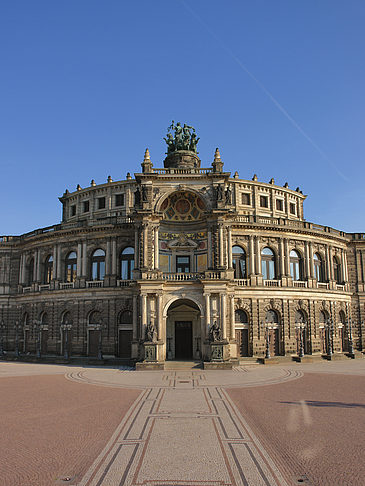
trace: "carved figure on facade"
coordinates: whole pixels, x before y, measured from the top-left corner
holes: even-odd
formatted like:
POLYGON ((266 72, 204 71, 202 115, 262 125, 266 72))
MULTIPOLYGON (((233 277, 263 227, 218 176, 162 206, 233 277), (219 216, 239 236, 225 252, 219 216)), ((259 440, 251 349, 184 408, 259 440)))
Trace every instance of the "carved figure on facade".
POLYGON ((168 128, 168 133, 164 139, 167 145, 167 155, 178 150, 185 150, 197 153, 197 144, 199 140, 196 134, 194 127, 190 126, 186 124, 182 127, 180 121, 174 124, 174 120, 168 128), (174 135, 170 132, 174 131, 174 135))
POLYGON ((216 200, 218 201, 222 201, 223 199, 223 189, 222 185, 219 184, 216 188, 216 200))
POLYGON ((135 205, 138 206, 140 205, 141 201, 141 194, 140 189, 141 188, 137 187, 135 193, 134 192, 135 196, 135 205))
POLYGON ((145 185, 142 185, 142 201, 144 202, 148 202, 148 198, 147 189, 145 185))
POLYGON ((220 327, 216 320, 215 320, 211 326, 209 330, 209 341, 212 342, 217 342, 222 340, 222 332, 220 327))
POLYGON ((155 342, 156 340, 157 334, 156 329, 153 323, 150 321, 146 329, 146 341, 151 342, 155 342))
POLYGON ((230 185, 228 185, 228 186, 225 193, 225 203, 229 205, 232 204, 232 191, 230 187, 230 185))

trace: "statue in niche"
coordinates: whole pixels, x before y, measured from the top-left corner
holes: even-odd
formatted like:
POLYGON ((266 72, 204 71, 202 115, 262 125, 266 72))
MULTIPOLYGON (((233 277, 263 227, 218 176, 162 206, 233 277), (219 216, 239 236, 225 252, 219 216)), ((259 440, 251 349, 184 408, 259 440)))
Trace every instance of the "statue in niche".
POLYGON ((223 190, 222 185, 218 185, 216 189, 216 197, 217 201, 222 201, 223 199, 223 190))
POLYGON ((222 332, 220 327, 216 320, 215 320, 209 330, 209 341, 212 342, 217 342, 222 340, 222 332))
POLYGON ((231 186, 228 186, 225 193, 225 203, 230 205, 232 202, 232 191, 230 187, 231 186))
POLYGON ((148 202, 147 190, 146 186, 142 185, 142 201, 144 202, 148 202))
POLYGON ((157 334, 156 329, 153 323, 150 321, 146 329, 146 341, 151 342, 155 342, 157 334))
POLYGON ((141 201, 141 194, 140 189, 138 186, 135 192, 135 205, 138 206, 140 205, 141 201))

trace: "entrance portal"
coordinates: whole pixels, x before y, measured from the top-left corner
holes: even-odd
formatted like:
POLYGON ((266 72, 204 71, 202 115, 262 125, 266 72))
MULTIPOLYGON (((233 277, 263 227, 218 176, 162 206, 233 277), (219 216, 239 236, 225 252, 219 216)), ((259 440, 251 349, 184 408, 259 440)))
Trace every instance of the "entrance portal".
POLYGON ((175 359, 179 359, 186 360, 193 359, 192 333, 192 321, 175 321, 175 359))
POLYGON ((192 301, 188 299, 180 299, 173 302, 169 307, 167 312, 166 333, 166 340, 167 344, 166 351, 166 358, 180 360, 194 360, 201 359, 201 324, 199 307, 192 301))

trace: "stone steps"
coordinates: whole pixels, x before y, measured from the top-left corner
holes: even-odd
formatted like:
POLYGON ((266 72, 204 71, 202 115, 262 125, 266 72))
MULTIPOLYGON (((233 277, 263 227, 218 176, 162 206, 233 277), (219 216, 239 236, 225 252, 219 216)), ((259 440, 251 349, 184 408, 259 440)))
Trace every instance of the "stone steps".
POLYGON ((186 370, 201 369, 203 364, 199 361, 165 361, 164 365, 164 369, 167 370, 186 370))

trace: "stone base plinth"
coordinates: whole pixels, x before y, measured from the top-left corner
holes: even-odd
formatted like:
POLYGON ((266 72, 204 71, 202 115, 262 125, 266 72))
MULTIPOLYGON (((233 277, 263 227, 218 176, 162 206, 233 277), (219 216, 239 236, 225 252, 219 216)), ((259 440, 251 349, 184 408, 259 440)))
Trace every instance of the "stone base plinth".
POLYGON ((296 362, 303 363, 311 363, 316 359, 312 356, 310 356, 306 355, 302 357, 296 356, 292 356, 292 360, 296 362))
POLYGON ((221 370, 219 369, 225 370, 229 369, 228 370, 232 369, 233 363, 230 361, 211 361, 207 362, 203 362, 203 369, 206 370, 221 370))
POLYGON ((346 358, 345 354, 334 354, 330 355, 326 354, 322 354, 322 359, 329 361, 341 360, 345 360, 346 358))
POLYGON ((145 361, 141 362, 137 362, 135 366, 136 371, 149 371, 164 370, 164 362, 150 362, 145 361))
POLYGON ((355 359, 356 356, 355 353, 345 352, 347 353, 344 353, 346 357, 350 358, 351 359, 355 359))
POLYGON ((281 360, 277 357, 272 357, 274 358, 258 358, 258 361, 260 364, 269 365, 279 364, 281 360))

